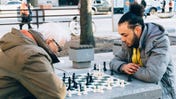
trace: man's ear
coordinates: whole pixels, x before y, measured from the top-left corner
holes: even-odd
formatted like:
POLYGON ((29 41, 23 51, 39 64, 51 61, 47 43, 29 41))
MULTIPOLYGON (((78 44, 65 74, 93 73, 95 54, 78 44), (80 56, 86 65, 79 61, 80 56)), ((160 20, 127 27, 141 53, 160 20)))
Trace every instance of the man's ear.
POLYGON ((136 26, 134 30, 135 34, 136 32, 138 36, 140 36, 142 32, 142 27, 140 26, 136 26))
POLYGON ((50 44, 48 43, 52 42, 52 39, 50 38, 48 38, 45 40, 46 44, 50 44))

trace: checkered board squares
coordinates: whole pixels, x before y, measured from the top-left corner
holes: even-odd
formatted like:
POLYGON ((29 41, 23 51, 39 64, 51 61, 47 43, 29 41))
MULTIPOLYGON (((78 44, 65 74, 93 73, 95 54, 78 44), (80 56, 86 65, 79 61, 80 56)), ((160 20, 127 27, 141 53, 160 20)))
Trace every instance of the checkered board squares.
MULTIPOLYGON (((83 74, 75 75, 75 81, 76 81, 78 85, 77 85, 78 87, 77 88, 73 87, 74 85, 73 81, 71 84, 71 89, 67 91, 67 96, 78 95, 88 94, 88 92, 99 92, 103 93, 106 90, 110 90, 114 87, 117 87, 122 88, 129 84, 130 83, 124 80, 120 79, 119 79, 107 74, 97 74, 97 72, 95 73, 89 74, 92 76, 93 82, 89 82, 89 84, 87 84, 87 79, 86 81, 87 74, 83 74)), ((65 83, 67 87, 69 86, 68 77, 65 78, 65 83)))

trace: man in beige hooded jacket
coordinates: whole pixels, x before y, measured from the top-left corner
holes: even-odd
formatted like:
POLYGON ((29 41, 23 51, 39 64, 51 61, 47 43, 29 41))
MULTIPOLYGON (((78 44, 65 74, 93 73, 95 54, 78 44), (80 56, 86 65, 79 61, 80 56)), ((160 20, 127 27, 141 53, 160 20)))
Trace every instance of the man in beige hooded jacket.
POLYGON ((58 50, 57 46, 58 46, 52 37, 48 38, 44 40, 41 35, 41 34, 35 31, 31 30, 27 31, 25 30, 21 31, 13 28, 11 31, 3 36, 0 41, 0 99, 54 99, 64 99, 66 95, 66 89, 65 85, 59 77, 54 73, 52 64, 59 61, 55 55, 55 51, 58 50))

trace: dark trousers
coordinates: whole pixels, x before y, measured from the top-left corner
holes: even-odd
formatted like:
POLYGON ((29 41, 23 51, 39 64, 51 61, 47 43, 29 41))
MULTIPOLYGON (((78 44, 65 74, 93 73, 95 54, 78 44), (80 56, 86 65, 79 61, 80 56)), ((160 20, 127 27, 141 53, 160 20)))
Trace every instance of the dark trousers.
POLYGON ((172 12, 172 7, 169 7, 169 12, 172 12))
POLYGON ((166 12, 165 11, 165 8, 162 8, 162 13, 166 12))
MULTIPOLYGON (((20 30, 22 30, 22 28, 25 23, 22 23, 18 26, 20 26, 20 30)), ((30 23, 26 23, 28 24, 28 29, 32 29, 32 25, 31 27, 30 23)))
POLYGON ((31 17, 22 17, 22 20, 20 24, 19 25, 21 31, 24 24, 28 24, 28 29, 31 29, 32 27, 30 24, 30 19, 29 18, 31 17))

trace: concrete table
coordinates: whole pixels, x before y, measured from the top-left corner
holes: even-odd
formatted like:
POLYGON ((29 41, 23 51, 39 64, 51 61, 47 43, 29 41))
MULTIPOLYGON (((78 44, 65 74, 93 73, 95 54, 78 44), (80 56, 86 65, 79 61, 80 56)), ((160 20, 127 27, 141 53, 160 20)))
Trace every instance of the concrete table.
MULTIPOLYGON (((88 92, 88 94, 87 95, 83 95, 79 96, 77 94, 70 97, 66 97, 66 99, 160 99, 162 95, 162 91, 159 85, 158 85, 154 83, 147 83, 137 80, 133 78, 131 82, 123 88, 119 87, 114 87, 110 90, 104 90, 104 92, 102 93, 97 92, 97 93, 92 92, 88 92)), ((65 57, 61 58, 60 57, 61 63, 57 64, 54 64, 55 70, 56 73, 61 77, 63 77, 63 71, 59 70, 60 68, 68 73, 72 74, 73 73, 79 74, 83 73, 87 73, 90 69, 93 69, 93 64, 95 63, 100 63, 101 64, 103 60, 106 60, 107 64, 112 59, 113 55, 113 53, 105 53, 103 54, 95 54, 95 58, 93 63, 92 62, 92 67, 88 68, 80 69, 74 69, 71 64, 72 64, 68 57, 65 57)), ((128 77, 127 75, 121 74, 114 74, 113 76, 123 80, 127 81, 128 77)), ((107 72, 107 74, 109 73, 110 75, 110 72, 107 72)))

